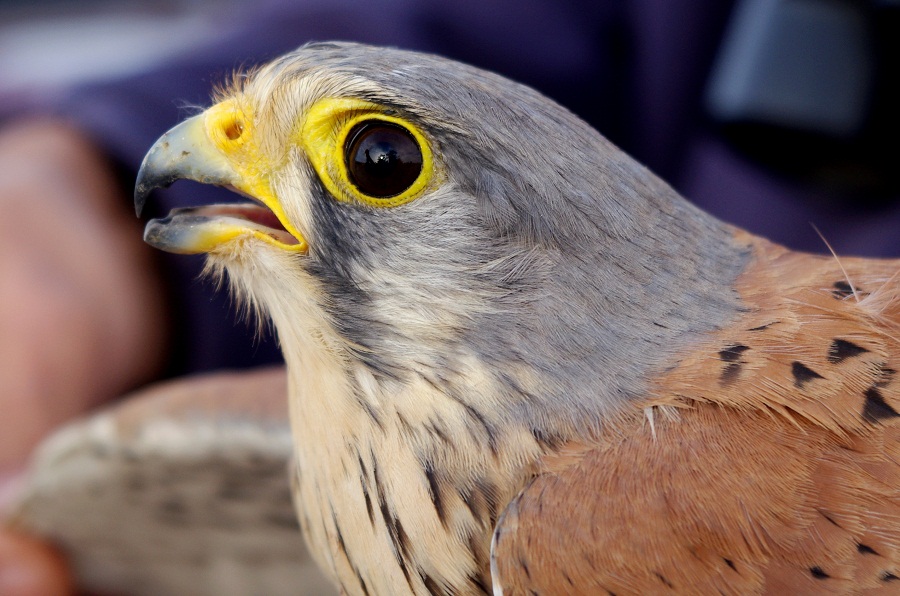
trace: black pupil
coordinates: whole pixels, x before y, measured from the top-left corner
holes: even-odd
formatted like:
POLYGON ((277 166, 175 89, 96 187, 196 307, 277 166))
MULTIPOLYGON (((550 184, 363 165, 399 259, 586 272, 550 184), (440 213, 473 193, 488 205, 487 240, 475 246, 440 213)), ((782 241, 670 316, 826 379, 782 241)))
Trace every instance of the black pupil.
POLYGON ((359 190, 367 195, 378 198, 387 198, 400 194, 410 187, 420 174, 423 160, 421 151, 416 141, 409 131, 399 126, 383 121, 368 121, 356 125, 349 133, 345 157, 351 181, 359 190))

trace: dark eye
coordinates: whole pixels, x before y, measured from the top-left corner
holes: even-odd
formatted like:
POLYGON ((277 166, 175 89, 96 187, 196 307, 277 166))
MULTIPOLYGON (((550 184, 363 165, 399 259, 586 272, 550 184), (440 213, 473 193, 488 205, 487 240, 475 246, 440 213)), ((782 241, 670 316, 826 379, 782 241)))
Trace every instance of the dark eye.
POLYGON ((377 120, 370 120, 356 125, 347 136, 345 158, 351 182, 364 194, 378 198, 392 197, 402 193, 414 183, 422 170, 423 158, 420 147, 410 132, 402 127, 388 122, 377 120))

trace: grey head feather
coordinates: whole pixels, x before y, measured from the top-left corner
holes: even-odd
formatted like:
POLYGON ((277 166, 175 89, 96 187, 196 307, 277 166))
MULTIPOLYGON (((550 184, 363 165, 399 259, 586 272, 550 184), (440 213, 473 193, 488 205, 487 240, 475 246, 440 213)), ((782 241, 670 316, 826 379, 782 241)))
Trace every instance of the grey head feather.
MULTIPOLYGON (((729 323, 741 307, 732 285, 748 259, 748 249, 734 242, 731 228, 697 209, 570 112, 530 89, 488 72, 431 55, 345 43, 310 44, 280 59, 267 71, 284 84, 314 77, 355 83, 332 85, 330 93, 347 93, 385 105, 417 123, 433 143, 447 177, 439 189, 400 207, 386 209, 336 202, 315 182, 311 253, 300 265, 319 279, 330 295, 326 306, 342 333, 361 349, 357 355, 386 383, 404 383, 418 375, 442 387, 452 398, 478 409, 480 398, 467 379, 474 361, 493 379, 495 409, 483 413, 490 423, 513 419, 546 433, 566 435, 569 429, 590 425, 647 389, 649 381, 703 334, 729 323)), ((301 155, 294 166, 305 171, 299 179, 316 180, 311 166, 301 155)))

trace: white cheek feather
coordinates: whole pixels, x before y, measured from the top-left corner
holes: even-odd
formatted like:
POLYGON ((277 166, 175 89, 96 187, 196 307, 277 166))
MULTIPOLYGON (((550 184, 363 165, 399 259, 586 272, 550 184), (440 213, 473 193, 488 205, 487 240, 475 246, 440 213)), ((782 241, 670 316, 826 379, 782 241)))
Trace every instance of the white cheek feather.
MULTIPOLYGON (((329 451, 336 451, 352 433, 352 426, 358 422, 355 409, 351 408, 353 391, 344 354, 343 343, 333 331, 320 304, 321 296, 314 280, 300 270, 292 260, 298 257, 255 242, 253 246, 237 247, 226 253, 220 252, 210 256, 208 270, 222 276, 226 270, 236 298, 261 315, 266 311, 276 325, 282 350, 288 364, 290 416, 295 445, 295 456, 299 473, 298 484, 299 494, 294 496, 302 517, 314 518, 321 515, 310 508, 323 508, 318 503, 327 498, 331 490, 321 494, 309 494, 308 477, 320 475, 315 468, 330 463, 329 451)), ((337 575, 336 562, 332 559, 328 533, 320 522, 305 527, 312 553, 321 567, 337 575)))

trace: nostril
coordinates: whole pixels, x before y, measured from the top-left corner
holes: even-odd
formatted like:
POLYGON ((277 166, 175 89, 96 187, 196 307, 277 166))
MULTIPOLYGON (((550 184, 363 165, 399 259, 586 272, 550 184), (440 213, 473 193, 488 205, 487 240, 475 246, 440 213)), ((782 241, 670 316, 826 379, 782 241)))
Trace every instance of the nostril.
POLYGON ((228 122, 223 128, 225 134, 228 139, 234 141, 241 137, 244 129, 242 120, 235 119, 228 122))

